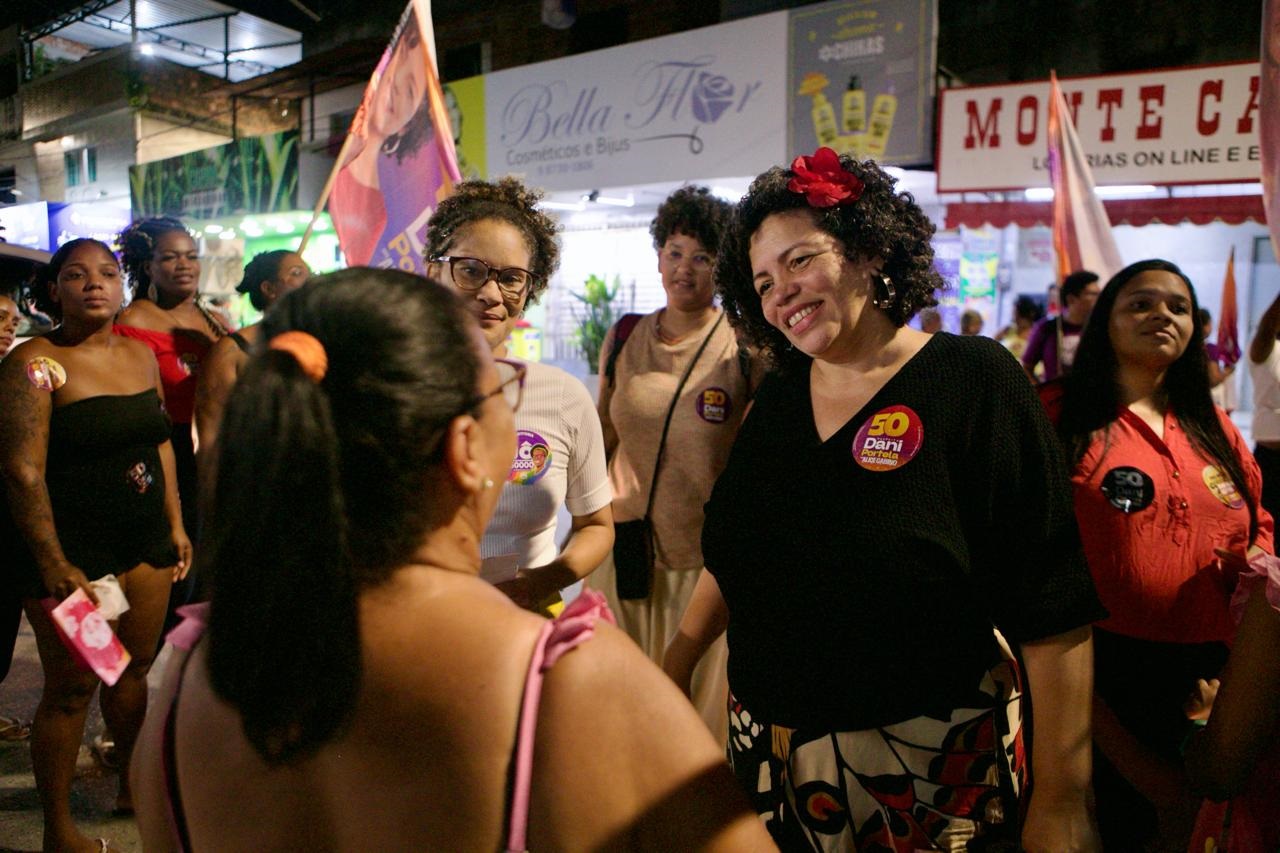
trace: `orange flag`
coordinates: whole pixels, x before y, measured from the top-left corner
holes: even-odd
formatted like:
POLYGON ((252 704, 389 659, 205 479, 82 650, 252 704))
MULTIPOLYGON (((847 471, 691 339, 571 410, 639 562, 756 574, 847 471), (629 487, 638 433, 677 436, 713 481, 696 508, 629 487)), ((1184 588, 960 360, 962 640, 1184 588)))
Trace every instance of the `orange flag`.
POLYGON ((1280 103, 1276 103, 1280 96, 1280 0, 1266 0, 1263 12, 1259 109, 1263 200, 1274 251, 1280 256, 1280 103))
POLYGON ((1054 191, 1053 210, 1053 239, 1057 260, 1058 281, 1077 270, 1088 270, 1098 274, 1104 283, 1123 266, 1105 209, 1095 192, 1091 171, 1055 73, 1051 72, 1050 100, 1048 115, 1048 166, 1054 191))
POLYGON ((1234 273, 1234 247, 1231 248, 1223 286, 1217 336, 1217 344, 1221 360, 1227 365, 1234 364, 1239 360, 1241 353, 1237 327, 1236 283, 1234 273))

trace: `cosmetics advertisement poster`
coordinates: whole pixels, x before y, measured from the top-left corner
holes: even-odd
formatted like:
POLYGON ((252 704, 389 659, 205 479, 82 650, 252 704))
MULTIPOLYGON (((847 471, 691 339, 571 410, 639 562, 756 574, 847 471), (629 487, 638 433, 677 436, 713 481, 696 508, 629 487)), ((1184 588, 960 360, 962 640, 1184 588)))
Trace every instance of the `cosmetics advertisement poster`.
POLYGON ((788 113, 789 151, 792 155, 809 154, 822 145, 855 157, 900 166, 927 164, 932 161, 937 29, 937 0, 838 0, 789 12, 788 113))

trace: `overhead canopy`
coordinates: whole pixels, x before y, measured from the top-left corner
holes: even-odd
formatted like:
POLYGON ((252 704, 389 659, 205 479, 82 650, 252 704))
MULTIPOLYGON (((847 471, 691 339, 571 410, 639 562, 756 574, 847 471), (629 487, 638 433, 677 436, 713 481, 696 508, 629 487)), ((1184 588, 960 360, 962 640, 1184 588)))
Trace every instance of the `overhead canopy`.
MULTIPOLYGON (((1235 225, 1250 220, 1265 224, 1266 219, 1261 195, 1242 196, 1208 196, 1105 200, 1104 205, 1112 225, 1143 226, 1154 222, 1171 225, 1187 222, 1202 225, 1217 221, 1235 225)), ((946 228, 952 229, 962 226, 977 228, 986 225, 1001 227, 1012 224, 1024 227, 1052 225, 1052 202, 1007 201, 1003 202, 971 202, 949 203, 946 207, 946 228)))

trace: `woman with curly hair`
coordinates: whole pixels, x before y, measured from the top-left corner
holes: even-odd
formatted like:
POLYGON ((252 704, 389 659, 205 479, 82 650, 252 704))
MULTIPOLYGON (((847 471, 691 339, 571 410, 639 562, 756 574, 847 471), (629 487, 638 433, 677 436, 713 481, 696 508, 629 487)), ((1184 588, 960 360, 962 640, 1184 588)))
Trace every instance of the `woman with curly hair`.
POLYGON ((707 505, 702 544, 707 565, 665 666, 681 684, 703 648, 728 625, 731 759, 736 773, 783 850, 917 849, 956 850, 1022 845, 1029 851, 1093 850, 1097 840, 1085 806, 1089 780, 1090 623, 1100 611, 1082 556, 1065 468, 1052 429, 1018 365, 993 339, 922 333, 905 324, 943 284, 933 265, 932 223, 881 168, 824 149, 758 176, 740 204, 717 266, 717 284, 727 310, 778 368, 763 383, 707 505), (1020 704, 1024 681, 1007 641, 1019 645, 1034 706, 1033 793, 1021 827, 1026 778, 1020 704))
MULTIPOLYGON (((0 534, 0 542, 19 546, 1 562, 13 571, 5 583, 18 584, 35 637, 46 681, 32 729, 32 757, 37 788, 44 809, 44 850, 109 850, 106 841, 93 842, 78 832, 71 813, 70 794, 88 707, 99 680, 69 654, 47 609, 48 596, 60 601, 79 591, 98 604, 92 581, 114 574, 130 605, 113 627, 132 659, 116 683, 102 688, 103 717, 116 738, 117 753, 127 762, 144 717, 147 698, 146 676, 158 642, 172 581, 186 573, 192 554, 177 501, 175 464, 163 409, 163 389, 156 360, 144 344, 111 333, 124 296, 120 266, 108 247, 94 239, 71 240, 55 253, 34 294, 39 310, 59 320, 55 330, 22 344, 0 364, 0 466, 17 536, 0 534)), ((120 773, 117 810, 132 808, 129 777, 120 773)))
POLYGON ((1095 627, 1096 674, 1094 736, 1100 756, 1094 775, 1099 825, 1109 850, 1186 849, 1197 807, 1180 757, 1190 727, 1182 705, 1201 681, 1219 677, 1236 629, 1228 606, 1240 569, 1221 563, 1219 552, 1243 555, 1274 551, 1273 519, 1259 503, 1263 477, 1231 419, 1212 403, 1196 294, 1185 274, 1169 261, 1148 259, 1118 272, 1101 292, 1082 335, 1070 376, 1042 390, 1066 449, 1085 552, 1098 592, 1110 615, 1095 627))
MULTIPOLYGON (((714 302, 712 271, 732 207, 704 187, 682 186, 661 204, 650 227, 667 305, 648 316, 626 315, 608 332, 601 346, 599 413, 603 426, 619 536, 612 557, 588 583, 607 596, 620 625, 654 661, 660 663, 688 602, 703 562, 701 550, 702 507, 727 456, 751 390, 735 334, 714 302)), ((690 697, 712 731, 723 742, 726 733, 723 709, 727 691, 724 670, 724 646, 720 642, 699 666, 692 680, 690 697)))
MULTIPOLYGON (((601 429, 587 388, 560 368, 528 361, 524 402, 516 416, 517 448, 503 493, 480 548, 493 570, 486 573, 520 606, 533 609, 555 599, 559 591, 594 571, 613 545, 613 527, 601 429), (557 511, 563 504, 572 516, 572 531, 558 554, 555 539, 557 511)), ((560 261, 556 224, 535 206, 542 194, 509 177, 494 182, 470 181, 459 184, 454 194, 440 204, 428 223, 426 250, 430 276, 459 289, 495 357, 506 358, 508 336, 528 305, 538 301, 560 261)))
MULTIPOLYGON (((221 337, 211 348, 203 363, 197 382, 195 409, 196 426, 203 459, 214 443, 227 397, 248 357, 250 348, 258 342, 261 324, 256 323, 221 337)), ((257 254, 246 266, 243 278, 235 290, 248 295, 253 308, 264 313, 280 297, 305 283, 311 272, 305 260, 297 253, 286 250, 275 250, 257 254)))

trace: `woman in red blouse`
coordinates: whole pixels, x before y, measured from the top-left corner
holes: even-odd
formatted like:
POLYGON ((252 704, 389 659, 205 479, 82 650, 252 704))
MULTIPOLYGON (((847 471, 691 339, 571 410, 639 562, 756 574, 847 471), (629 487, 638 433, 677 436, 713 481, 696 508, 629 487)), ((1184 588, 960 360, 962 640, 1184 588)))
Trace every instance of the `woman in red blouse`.
POLYGON ((1073 372, 1058 389, 1046 388, 1046 399, 1060 395, 1057 424, 1073 471, 1074 500, 1086 555, 1100 597, 1110 614, 1095 628, 1095 789, 1100 827, 1108 850, 1185 849, 1196 809, 1178 753, 1189 727, 1181 706, 1200 680, 1217 677, 1235 630, 1227 607, 1237 579, 1214 552, 1274 551, 1271 516, 1257 502, 1262 487, 1258 467, 1233 423, 1211 400, 1194 288, 1179 268, 1165 260, 1136 262, 1117 274, 1102 291, 1081 341, 1073 372))

